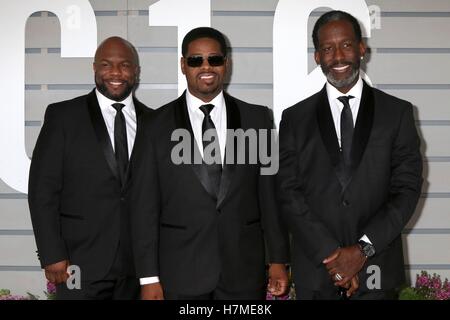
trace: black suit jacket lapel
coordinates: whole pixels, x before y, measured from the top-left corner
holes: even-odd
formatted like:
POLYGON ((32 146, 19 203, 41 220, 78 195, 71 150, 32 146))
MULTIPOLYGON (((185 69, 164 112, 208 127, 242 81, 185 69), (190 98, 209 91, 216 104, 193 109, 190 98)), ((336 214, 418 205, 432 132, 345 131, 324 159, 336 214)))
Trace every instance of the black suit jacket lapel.
POLYGON ((237 146, 237 140, 232 133, 237 129, 241 127, 241 122, 240 115, 238 107, 234 98, 224 92, 225 103, 226 107, 227 121, 227 136, 223 169, 222 173, 218 199, 217 204, 217 208, 219 208, 225 198, 234 175, 236 168, 237 154, 237 150, 240 150, 239 146, 237 146), (227 150, 233 146, 234 148, 234 159, 228 159, 232 162, 227 164, 227 150), (233 144, 231 139, 234 139, 233 144))
POLYGON ((320 91, 318 99, 317 116, 319 128, 323 142, 328 152, 330 159, 342 188, 344 191, 350 180, 349 179, 344 166, 342 154, 341 154, 338 140, 329 102, 325 85, 321 91, 320 91))
POLYGON ((217 196, 214 191, 211 185, 209 178, 208 172, 206 166, 201 163, 199 164, 195 163, 194 159, 202 159, 200 154, 199 147, 196 142, 194 134, 192 128, 187 108, 186 97, 186 90, 175 102, 175 121, 177 129, 184 129, 188 131, 191 138, 191 159, 192 163, 187 166, 191 167, 199 181, 210 196, 217 200, 217 196))
POLYGON ((363 88, 360 105, 359 109, 353 137, 351 155, 351 175, 353 175, 358 167, 366 147, 367 143, 369 139, 373 123, 374 111, 374 107, 375 103, 372 88, 367 85, 364 81, 363 88))
POLYGON ((124 184, 122 189, 124 189, 129 184, 130 180, 130 164, 133 158, 135 153, 136 147, 140 148, 139 147, 135 142, 139 143, 139 137, 141 134, 142 129, 143 130, 142 126, 143 127, 142 123, 144 114, 149 112, 153 112, 154 111, 148 108, 133 96, 133 103, 135 108, 136 118, 136 130, 135 139, 131 154, 129 161, 129 164, 127 168, 126 179, 127 179, 125 184, 124 184))
POLYGON ((334 166, 337 176, 342 186, 343 190, 348 186, 360 162, 368 141, 372 127, 374 111, 374 99, 372 89, 364 82, 362 95, 353 137, 351 157, 351 166, 350 177, 346 177, 341 155, 330 107, 326 91, 326 85, 319 94, 317 113, 319 128, 322 138, 330 157, 332 165, 334 166))
POLYGON ((345 180, 343 176, 344 172, 343 170, 341 158, 340 149, 332 115, 331 110, 329 103, 325 85, 318 95, 317 108, 317 118, 319 129, 322 139, 330 158, 332 166, 334 167, 338 178, 342 186, 346 185, 345 184, 345 180))
POLYGON ((116 161, 115 156, 111 142, 101 111, 94 89, 87 97, 88 108, 93 127, 99 143, 101 147, 106 160, 111 171, 117 180, 120 181, 118 173, 116 161))

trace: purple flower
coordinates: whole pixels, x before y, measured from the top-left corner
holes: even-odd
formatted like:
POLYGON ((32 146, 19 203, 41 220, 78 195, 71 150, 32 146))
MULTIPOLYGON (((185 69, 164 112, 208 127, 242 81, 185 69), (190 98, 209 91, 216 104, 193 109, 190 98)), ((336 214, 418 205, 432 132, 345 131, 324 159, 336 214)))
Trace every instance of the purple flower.
POLYGON ((56 286, 52 283, 48 281, 47 282, 47 293, 50 294, 55 294, 56 292, 56 286))
MULTIPOLYGON (((416 275, 416 283, 413 291, 420 299, 435 300, 450 300, 450 284, 448 280, 442 281, 440 275, 434 273, 433 276, 429 275, 426 271, 422 271, 420 275, 416 275)), ((405 293, 404 297, 409 297, 407 296, 411 294, 406 290, 403 292, 405 293)))
POLYGON ((445 289, 440 289, 436 291, 436 300, 449 300, 450 298, 450 291, 444 290, 445 289))
POLYGON ((429 276, 427 275, 422 274, 421 276, 417 275, 416 280, 416 288, 427 287, 429 286, 430 282, 429 276))
POLYGON ((434 275, 431 282, 431 287, 437 290, 441 288, 442 284, 442 282, 440 278, 440 276, 438 276, 434 275))
POLYGON ((290 296, 288 292, 287 294, 280 296, 275 296, 268 292, 266 294, 266 300, 290 300, 290 296))
POLYGON ((442 285, 443 289, 444 289, 448 291, 450 291, 450 284, 447 278, 444 282, 443 287, 442 285))
POLYGON ((266 293, 266 300, 275 300, 273 295, 271 293, 267 292, 266 293))

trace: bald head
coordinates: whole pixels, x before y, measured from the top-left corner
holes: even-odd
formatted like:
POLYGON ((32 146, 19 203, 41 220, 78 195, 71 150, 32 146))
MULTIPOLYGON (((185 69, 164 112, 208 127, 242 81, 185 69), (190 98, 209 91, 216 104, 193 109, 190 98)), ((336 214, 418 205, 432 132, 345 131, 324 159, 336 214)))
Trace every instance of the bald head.
POLYGON ((99 45, 96 51, 94 60, 95 62, 103 55, 105 50, 107 51, 116 50, 126 52, 128 51, 133 57, 133 63, 138 66, 139 62, 138 55, 133 45, 128 41, 122 38, 117 36, 113 36, 106 39, 99 45))
POLYGON ((95 80, 97 89, 104 95, 109 98, 116 101, 122 101, 130 94, 135 86, 137 77, 139 72, 139 62, 137 53, 134 47, 126 40, 119 37, 110 37, 102 42, 97 49, 94 60, 93 66, 95 74, 95 80))

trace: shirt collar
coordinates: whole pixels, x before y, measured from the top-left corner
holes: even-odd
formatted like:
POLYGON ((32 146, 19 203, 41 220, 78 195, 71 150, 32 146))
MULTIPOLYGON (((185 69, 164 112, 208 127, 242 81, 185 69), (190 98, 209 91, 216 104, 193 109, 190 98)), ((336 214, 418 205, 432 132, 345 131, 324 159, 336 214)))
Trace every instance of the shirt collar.
POLYGON ((358 80, 355 85, 351 88, 351 90, 345 94, 344 94, 337 89, 327 81, 326 85, 326 89, 329 100, 330 101, 334 101, 338 98, 345 95, 346 96, 350 96, 350 95, 356 98, 355 100, 360 100, 362 95, 363 86, 363 82, 361 76, 359 76, 358 80))
POLYGON ((120 101, 115 101, 106 97, 96 88, 95 90, 96 94, 101 110, 103 110, 107 109, 113 105, 111 104, 117 103, 121 103, 125 105, 124 109, 130 109, 130 111, 134 111, 134 105, 131 92, 124 100, 120 101))
POLYGON ((189 90, 186 90, 186 102, 189 110, 192 112, 198 113, 199 111, 203 116, 203 114, 199 108, 201 106, 207 104, 212 104, 216 107, 210 112, 213 114, 220 112, 224 106, 225 102, 224 103, 224 98, 223 91, 220 92, 214 99, 207 103, 196 97, 189 92, 189 90))

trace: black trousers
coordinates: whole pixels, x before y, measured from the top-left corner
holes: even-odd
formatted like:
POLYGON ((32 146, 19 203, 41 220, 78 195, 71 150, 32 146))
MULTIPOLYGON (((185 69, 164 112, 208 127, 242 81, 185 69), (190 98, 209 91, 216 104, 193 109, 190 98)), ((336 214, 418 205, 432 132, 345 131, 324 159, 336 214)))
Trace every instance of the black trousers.
MULTIPOLYGON (((342 300, 338 293, 337 288, 333 288, 333 290, 328 290, 316 291, 304 288, 300 288, 296 287, 296 300, 342 300)), ((365 291, 357 290, 350 298, 350 300, 398 300, 398 290, 394 289, 390 289, 388 290, 375 290, 365 291)))
POLYGON ((219 287, 212 292, 207 293, 195 296, 192 296, 175 293, 168 292, 164 291, 164 298, 167 300, 264 300, 266 294, 265 287, 253 291, 237 292, 229 292, 219 287))
POLYGON ((109 272, 103 279, 91 280, 85 280, 81 279, 81 289, 69 289, 65 283, 59 284, 56 287, 56 299, 59 300, 136 300, 140 298, 140 287, 139 280, 134 276, 129 276, 124 272, 126 263, 130 263, 123 253, 119 247, 119 249, 114 262, 109 272))
POLYGON ((81 289, 68 289, 65 282, 56 286, 56 299, 59 300, 135 300, 139 298, 140 287, 139 286, 139 282, 136 278, 123 277, 112 280, 81 281, 81 289))

